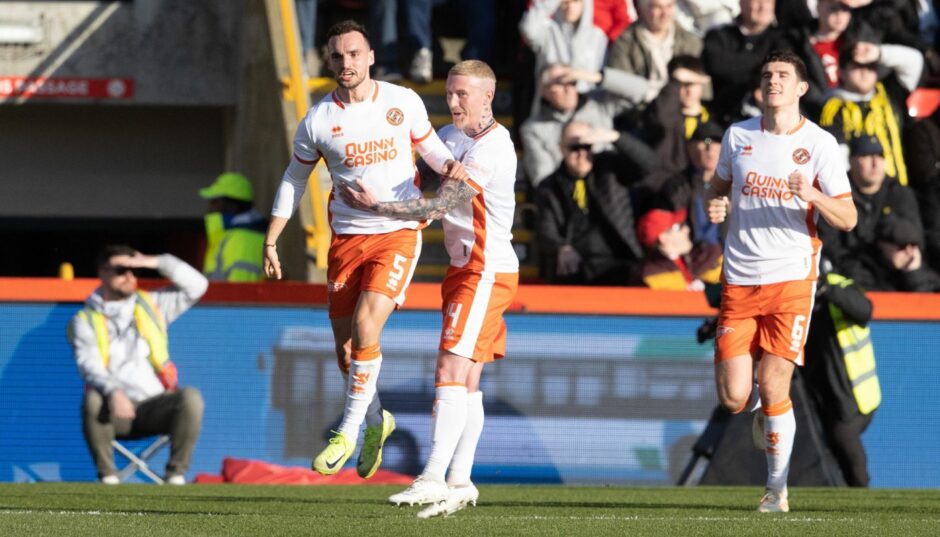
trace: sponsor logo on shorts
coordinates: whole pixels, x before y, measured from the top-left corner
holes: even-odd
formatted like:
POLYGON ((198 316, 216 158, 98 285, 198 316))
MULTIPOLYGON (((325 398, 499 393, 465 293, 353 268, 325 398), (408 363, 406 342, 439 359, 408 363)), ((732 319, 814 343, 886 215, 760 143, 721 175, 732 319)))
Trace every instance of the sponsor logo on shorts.
POLYGON ((387 111, 386 118, 389 124, 394 126, 398 126, 402 123, 404 119, 404 115, 402 111, 398 108, 392 108, 387 111))
POLYGON ((443 336, 444 340, 452 340, 455 338, 454 335, 454 329, 449 327, 444 331, 443 336))
POLYGON ((716 340, 724 335, 729 334, 735 331, 734 327, 720 326, 716 329, 716 340))
POLYGON ((803 148, 799 148, 794 151, 792 155, 793 161, 797 164, 802 165, 808 163, 810 159, 810 153, 807 149, 803 148))
POLYGON ((327 286, 328 293, 334 293, 342 290, 346 288, 346 283, 340 282, 328 281, 327 286))

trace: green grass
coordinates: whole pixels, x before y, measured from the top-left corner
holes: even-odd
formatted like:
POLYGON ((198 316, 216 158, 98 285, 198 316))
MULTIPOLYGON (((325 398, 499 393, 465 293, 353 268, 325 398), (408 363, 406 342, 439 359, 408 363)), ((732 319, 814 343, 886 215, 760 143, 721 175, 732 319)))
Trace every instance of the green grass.
POLYGON ((445 519, 419 520, 415 516, 419 508, 397 508, 386 503, 385 498, 400 487, 376 486, 276 486, 194 485, 183 487, 143 485, 106 486, 97 484, 59 483, 55 484, 0 484, 0 536, 96 536, 145 537, 201 535, 238 536, 363 536, 544 535, 597 537, 602 535, 725 536, 882 536, 940 535, 940 490, 792 489, 790 514, 759 514, 754 511, 762 489, 744 487, 652 488, 545 486, 481 486, 481 503, 445 519))

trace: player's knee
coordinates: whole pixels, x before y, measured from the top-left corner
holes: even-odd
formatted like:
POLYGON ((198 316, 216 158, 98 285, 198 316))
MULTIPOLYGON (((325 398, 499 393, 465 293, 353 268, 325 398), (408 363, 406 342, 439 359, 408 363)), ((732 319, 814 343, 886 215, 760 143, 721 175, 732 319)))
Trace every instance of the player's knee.
POLYGON ((735 389, 727 388, 719 390, 719 402, 725 409, 732 413, 738 413, 744 410, 751 397, 750 390, 750 386, 746 389, 735 389))

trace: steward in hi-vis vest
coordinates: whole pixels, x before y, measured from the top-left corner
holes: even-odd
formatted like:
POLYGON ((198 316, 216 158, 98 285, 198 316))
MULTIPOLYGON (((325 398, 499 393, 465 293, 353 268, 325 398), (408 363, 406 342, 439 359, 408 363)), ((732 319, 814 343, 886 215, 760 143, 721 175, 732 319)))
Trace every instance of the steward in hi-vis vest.
POLYGON ((867 459, 861 436, 871 422, 875 409, 880 405, 881 395, 869 325, 872 314, 872 305, 859 286, 849 279, 835 273, 822 271, 805 351, 806 361, 804 372, 807 385, 820 415, 826 442, 836 459, 848 486, 868 486, 867 459))

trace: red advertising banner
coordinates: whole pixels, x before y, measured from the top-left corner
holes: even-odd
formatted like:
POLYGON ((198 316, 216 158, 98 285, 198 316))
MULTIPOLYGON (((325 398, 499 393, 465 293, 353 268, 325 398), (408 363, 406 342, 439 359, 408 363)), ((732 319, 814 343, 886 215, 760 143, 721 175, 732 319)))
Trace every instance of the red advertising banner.
POLYGON ((35 77, 6 77, 0 76, 0 98, 79 98, 102 99, 129 99, 133 97, 134 89, 134 80, 119 78, 35 77))

